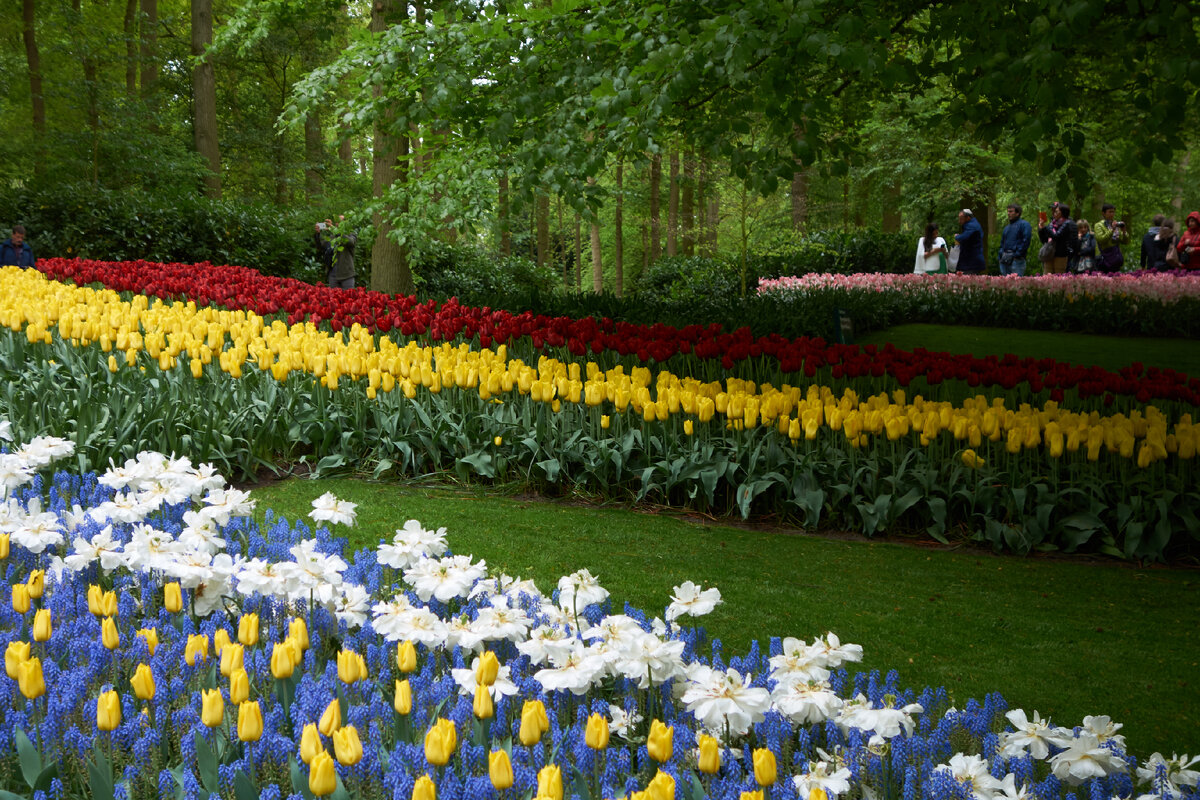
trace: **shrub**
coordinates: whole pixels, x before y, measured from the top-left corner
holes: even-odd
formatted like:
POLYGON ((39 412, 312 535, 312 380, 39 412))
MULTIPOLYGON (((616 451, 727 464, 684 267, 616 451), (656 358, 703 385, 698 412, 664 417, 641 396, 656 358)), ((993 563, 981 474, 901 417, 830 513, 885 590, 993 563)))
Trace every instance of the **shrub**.
POLYGON ((454 245, 443 242, 431 242, 411 264, 419 296, 439 300, 456 297, 465 305, 480 305, 503 306, 505 297, 549 293, 556 287, 558 278, 551 267, 539 267, 530 259, 519 256, 495 256, 474 245, 454 245))

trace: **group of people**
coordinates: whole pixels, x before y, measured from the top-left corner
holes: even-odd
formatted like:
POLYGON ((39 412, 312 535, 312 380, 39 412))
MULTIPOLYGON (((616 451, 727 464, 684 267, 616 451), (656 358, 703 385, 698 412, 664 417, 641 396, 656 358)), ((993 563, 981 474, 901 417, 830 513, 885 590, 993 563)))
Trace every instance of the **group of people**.
MULTIPOLYGON (((1050 213, 1040 212, 1036 235, 1041 244, 1035 255, 1045 274, 1098 272, 1113 273, 1136 268, 1147 270, 1200 269, 1200 212, 1190 212, 1183 232, 1177 232, 1174 220, 1156 214, 1147 233, 1142 236, 1139 264, 1127 263, 1125 249, 1134 239, 1126 223, 1115 218, 1116 207, 1107 203, 1101 206, 1102 219, 1093 226, 1083 219, 1072 220, 1069 205, 1057 202, 1050 207, 1050 213)), ((980 275, 986 268, 982 228, 970 209, 962 209, 957 216, 961 231, 954 236, 955 244, 952 249, 941 236, 937 223, 930 223, 918 241, 914 273, 960 272, 980 275)), ((1029 221, 1023 219, 1021 206, 1014 203, 1006 208, 1008 220, 1001 234, 997 260, 1000 274, 1024 276, 1035 232, 1029 221)))

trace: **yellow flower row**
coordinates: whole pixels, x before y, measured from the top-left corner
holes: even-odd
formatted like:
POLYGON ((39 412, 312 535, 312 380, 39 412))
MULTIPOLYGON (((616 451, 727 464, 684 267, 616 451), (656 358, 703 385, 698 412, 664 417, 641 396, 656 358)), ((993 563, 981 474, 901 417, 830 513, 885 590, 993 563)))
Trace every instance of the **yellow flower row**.
POLYGON ((420 387, 435 394, 450 389, 473 392, 486 401, 517 393, 559 409, 564 402, 631 412, 650 422, 685 415, 683 430, 688 434, 718 416, 729 429, 771 426, 794 441, 816 439, 825 429, 842 435, 856 448, 879 436, 892 441, 914 437, 926 446, 945 433, 973 448, 985 441, 1002 442, 1010 454, 1044 446, 1052 457, 1081 450, 1093 461, 1105 450, 1148 465, 1173 453, 1190 460, 1200 445, 1200 430, 1186 414, 1172 425, 1155 406, 1125 414, 1073 413, 1050 401, 1039 410, 1024 404, 1015 410, 1006 407, 1003 399, 977 396, 957 405, 915 397, 910 401, 903 390, 862 398, 850 388, 837 395, 826 386, 780 387, 732 378, 722 382, 707 382, 641 367, 603 369, 595 363, 562 362, 543 355, 534 366, 508 356, 505 345, 479 351, 464 343, 426 346, 379 337, 357 325, 336 335, 308 323, 289 325, 277 319, 269 323, 255 314, 138 297, 123 302, 117 293, 55 282, 32 270, 0 270, 0 324, 24 333, 30 342, 52 342, 54 334, 79 346, 99 343, 115 373, 123 363, 133 365, 144 351, 164 370, 176 369, 185 355, 192 375, 199 378, 211 363, 237 379, 245 368, 268 371, 281 382, 294 372, 315 377, 330 390, 337 391, 343 379, 366 380, 368 398, 398 389, 410 400, 420 387))

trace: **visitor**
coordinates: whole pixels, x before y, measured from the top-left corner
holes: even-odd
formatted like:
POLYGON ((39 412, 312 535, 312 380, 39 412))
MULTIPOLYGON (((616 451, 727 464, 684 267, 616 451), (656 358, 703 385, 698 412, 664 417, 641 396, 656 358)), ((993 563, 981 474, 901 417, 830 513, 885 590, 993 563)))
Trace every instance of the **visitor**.
POLYGON ((1045 257, 1041 254, 1045 274, 1060 274, 1065 272, 1069 261, 1074 258, 1078 244, 1077 226, 1070 216, 1070 207, 1064 203, 1056 202, 1051 205, 1051 216, 1048 221, 1043 213, 1039 221, 1038 236, 1043 243, 1053 242, 1053 246, 1045 257))
MULTIPOLYGON (((331 220, 327 219, 322 223, 317 223, 315 227, 314 239, 318 247, 322 252, 322 260, 327 268, 327 283, 332 288, 350 289, 355 287, 354 249, 357 243, 357 235, 352 232, 335 231, 331 220), (332 232, 333 236, 327 240, 324 235, 328 232, 332 232)), ((339 226, 344 224, 345 216, 339 216, 339 226)))
POLYGON ((1141 245, 1140 260, 1140 267, 1143 269, 1151 268, 1152 260, 1152 255, 1151 248, 1154 241, 1165 218, 1163 214, 1157 214, 1152 218, 1152 223, 1147 232, 1143 237, 1141 245))
POLYGON ((1077 254, 1073 264, 1069 265, 1071 272, 1080 273, 1089 272, 1095 269, 1095 261, 1097 242, 1096 236, 1092 233, 1088 222, 1082 218, 1076 221, 1078 231, 1078 243, 1077 254))
POLYGON ((15 225, 12 229, 11 237, 0 243, 0 266, 17 266, 23 268, 33 268, 35 264, 35 257, 30 245, 25 240, 26 230, 23 225, 15 225))
POLYGON ((1158 230, 1150 246, 1150 251, 1148 255, 1147 268, 1153 271, 1167 271, 1180 268, 1180 257, 1176 248, 1179 238, 1175 231, 1175 224, 1173 219, 1160 220, 1158 230))
POLYGON ((926 228, 924 236, 919 238, 914 269, 914 273, 919 274, 944 273, 948 272, 946 259, 947 247, 945 240, 939 235, 939 227, 937 223, 929 223, 926 228))
POLYGON ((964 208, 958 213, 958 221, 962 228, 961 232, 955 235, 955 239, 961 249, 957 265, 957 271, 961 273, 974 274, 980 274, 986 269, 986 263, 984 258, 983 237, 982 229, 971 210, 964 208))
POLYGON ((1115 219, 1115 206, 1109 202, 1101 206, 1102 218, 1096 225, 1095 234, 1097 249, 1096 267, 1100 272, 1113 273, 1120 271, 1124 264, 1124 256, 1120 246, 1131 242, 1131 236, 1124 221, 1115 219))
POLYGON ((1181 236, 1176 247, 1182 267, 1188 269, 1200 269, 1200 246, 1200 212, 1194 211, 1188 214, 1186 221, 1186 229, 1181 236))
POLYGON ((1027 254, 1032 238, 1032 228, 1029 222, 1021 217, 1022 209, 1020 205, 1013 203, 1006 208, 1008 222, 1002 231, 998 257, 999 271, 1001 275, 1011 275, 1024 276, 1027 263, 1027 254))

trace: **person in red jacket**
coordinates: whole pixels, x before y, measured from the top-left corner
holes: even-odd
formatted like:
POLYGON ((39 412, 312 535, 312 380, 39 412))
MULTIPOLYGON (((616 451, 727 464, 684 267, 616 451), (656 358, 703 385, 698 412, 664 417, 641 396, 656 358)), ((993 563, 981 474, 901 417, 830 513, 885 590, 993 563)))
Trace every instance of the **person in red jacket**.
POLYGON ((1200 212, 1194 211, 1188 214, 1186 222, 1186 230, 1180 237, 1177 247, 1182 268, 1194 270, 1200 269, 1200 212))

